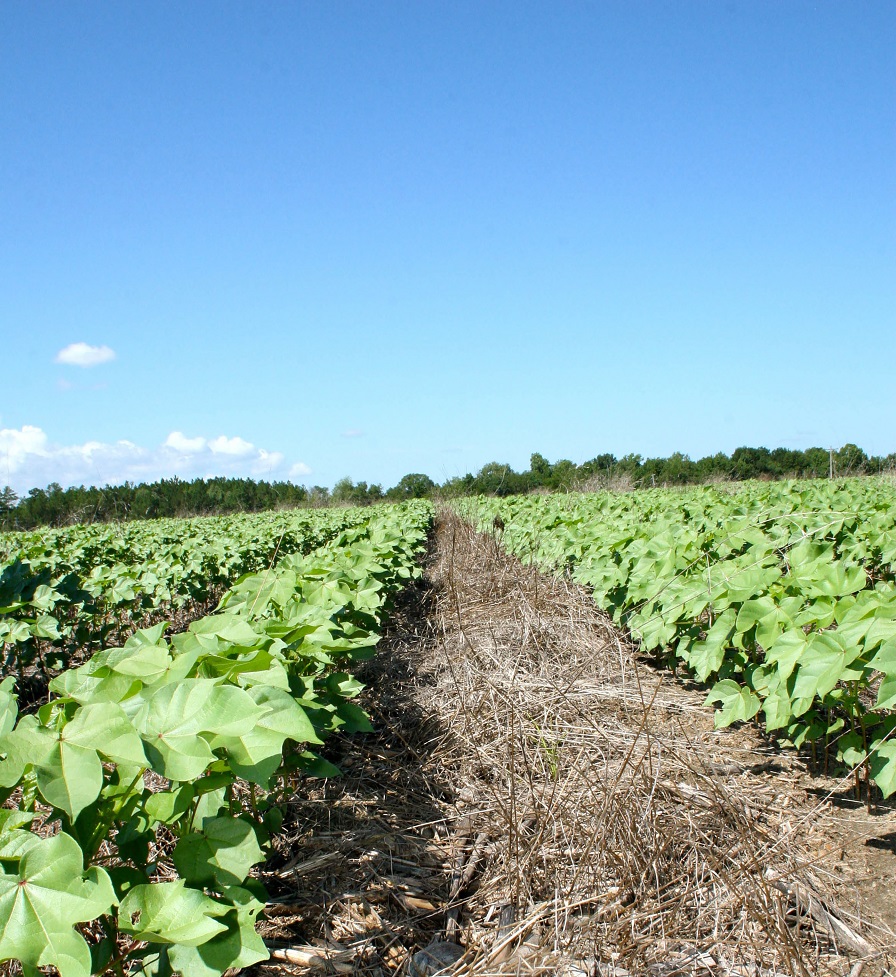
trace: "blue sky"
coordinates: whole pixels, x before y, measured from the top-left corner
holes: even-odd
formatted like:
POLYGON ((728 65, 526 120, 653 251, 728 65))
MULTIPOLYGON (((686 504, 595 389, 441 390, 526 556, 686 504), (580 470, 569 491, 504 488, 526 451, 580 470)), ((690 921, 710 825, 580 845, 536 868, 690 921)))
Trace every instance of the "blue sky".
POLYGON ((407 472, 424 472, 440 481, 498 459, 524 469, 532 452, 581 462, 603 452, 699 456, 746 445, 803 447, 857 442, 872 454, 896 451, 896 6, 892 2, 628 1, 591 2, 65 3, 9 0, 0 7, 0 484, 99 483, 173 475, 246 474, 329 486, 343 476, 391 485, 407 472))

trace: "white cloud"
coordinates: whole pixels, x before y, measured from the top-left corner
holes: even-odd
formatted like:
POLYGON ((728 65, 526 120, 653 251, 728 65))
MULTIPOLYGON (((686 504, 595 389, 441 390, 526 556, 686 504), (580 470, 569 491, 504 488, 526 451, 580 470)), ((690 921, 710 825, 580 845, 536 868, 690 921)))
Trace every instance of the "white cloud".
POLYGON ((47 437, 41 429, 30 425, 24 425, 21 430, 9 429, 0 430, 0 472, 5 468, 12 472, 18 470, 29 456, 42 457, 46 455, 47 437))
POLYGON ((64 486, 118 484, 125 481, 138 482, 176 476, 184 479, 219 476, 249 477, 274 480, 310 474, 310 468, 300 461, 288 466, 283 453, 255 447, 243 438, 220 436, 210 441, 202 436, 188 437, 179 431, 172 431, 162 445, 149 449, 124 438, 111 444, 93 440, 77 445, 53 444, 44 431, 34 426, 26 425, 19 429, 0 429, 0 485, 9 484, 19 495, 34 487, 44 487, 54 481, 64 486))
POLYGON ((209 442, 208 446, 213 453, 237 456, 246 456, 253 453, 256 450, 253 444, 244 440, 239 437, 228 438, 222 435, 209 442))
POLYGON ((91 367, 116 359, 116 354, 109 346, 92 346, 82 342, 78 342, 69 345, 60 350, 55 358, 55 362, 83 367, 91 367))
POLYGON ((189 438, 179 431, 172 431, 168 436, 164 443, 164 447, 168 447, 174 450, 182 453, 191 454, 197 453, 205 449, 207 443, 205 438, 201 437, 189 438))
POLYGON ((281 468, 286 457, 280 452, 269 452, 259 448, 253 467, 253 471, 262 474, 266 471, 273 471, 281 468))

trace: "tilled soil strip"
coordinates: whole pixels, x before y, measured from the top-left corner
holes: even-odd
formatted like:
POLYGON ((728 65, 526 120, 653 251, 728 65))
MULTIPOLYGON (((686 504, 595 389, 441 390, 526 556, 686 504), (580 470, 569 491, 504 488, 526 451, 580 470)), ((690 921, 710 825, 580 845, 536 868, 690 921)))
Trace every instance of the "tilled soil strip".
POLYGON ((806 772, 793 754, 780 754, 752 727, 716 731, 702 697, 640 661, 582 589, 524 566, 451 514, 440 514, 425 580, 406 593, 376 660, 364 671, 364 701, 378 732, 335 741, 331 758, 345 770, 344 778, 305 782, 292 802, 277 853, 263 877, 272 896, 264 929, 275 958, 251 972, 261 975, 309 972, 429 975, 448 965, 456 974, 656 975, 885 975, 896 938, 873 907, 858 905, 853 886, 855 871, 826 805, 806 790, 806 772))

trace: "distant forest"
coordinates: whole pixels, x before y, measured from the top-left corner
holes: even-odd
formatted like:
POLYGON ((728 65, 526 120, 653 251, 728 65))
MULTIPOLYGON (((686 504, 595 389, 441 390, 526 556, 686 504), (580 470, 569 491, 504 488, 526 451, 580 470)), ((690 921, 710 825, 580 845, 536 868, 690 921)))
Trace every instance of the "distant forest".
POLYGON ((475 473, 453 478, 439 485, 423 473, 406 474, 392 489, 344 478, 330 490, 324 487, 223 477, 185 481, 175 477, 154 482, 98 488, 81 486, 64 489, 56 482, 45 488, 33 488, 21 499, 8 486, 0 491, 0 525, 5 529, 28 529, 43 525, 59 526, 75 523, 252 512, 288 507, 367 504, 421 497, 453 497, 478 494, 506 496, 534 491, 617 490, 761 479, 842 477, 896 470, 896 453, 872 457, 852 443, 835 451, 818 447, 801 450, 739 447, 730 456, 720 453, 695 460, 677 452, 666 458, 645 458, 633 453, 620 458, 605 453, 579 465, 565 459, 551 463, 539 453, 531 454, 529 470, 518 472, 505 463, 491 462, 475 473))

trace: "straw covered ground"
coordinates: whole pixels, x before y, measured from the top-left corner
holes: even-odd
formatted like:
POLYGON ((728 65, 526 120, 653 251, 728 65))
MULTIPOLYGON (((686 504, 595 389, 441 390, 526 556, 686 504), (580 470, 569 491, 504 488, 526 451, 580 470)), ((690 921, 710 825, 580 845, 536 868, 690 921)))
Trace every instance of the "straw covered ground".
POLYGON ((291 803, 280 848, 263 876, 272 898, 264 928, 275 958, 252 971, 258 975, 317 972, 425 976, 446 965, 457 975, 517 974, 619 977, 630 975, 883 975, 892 964, 896 815, 881 805, 873 815, 847 810, 837 782, 810 778, 798 756, 779 752, 752 727, 716 731, 702 695, 640 660, 581 588, 521 565, 449 512, 440 514, 424 580, 407 592, 377 658, 361 676, 368 685, 363 701, 378 731, 336 741, 330 757, 344 769, 343 778, 305 783, 291 803))

